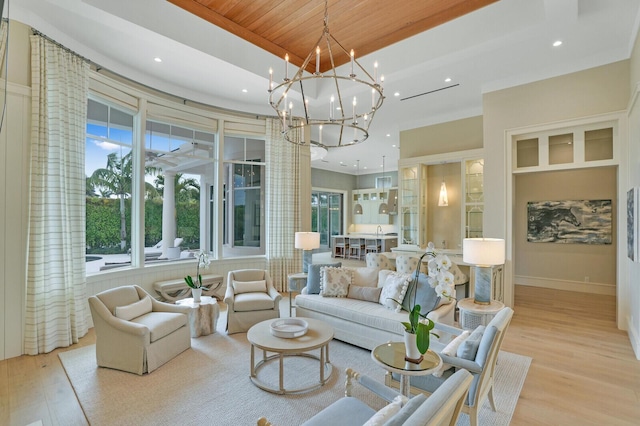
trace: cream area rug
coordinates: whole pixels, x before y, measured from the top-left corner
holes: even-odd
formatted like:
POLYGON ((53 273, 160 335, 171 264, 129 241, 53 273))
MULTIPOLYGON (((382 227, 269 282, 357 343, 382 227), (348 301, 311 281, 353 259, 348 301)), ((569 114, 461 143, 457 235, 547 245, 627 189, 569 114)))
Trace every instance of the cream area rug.
MULTIPOLYGON (((249 379, 250 359, 250 346, 244 333, 228 335, 219 332, 192 340, 192 347, 150 374, 141 376, 96 366, 94 345, 60 353, 59 356, 89 423, 95 425, 255 425, 258 418, 264 416, 278 426, 298 425, 344 395, 344 370, 349 367, 383 382, 385 372, 372 361, 369 351, 335 340, 330 343, 330 357, 333 367, 332 376, 325 385, 314 391, 286 396, 273 394, 257 388, 249 379)), ((480 425, 508 425, 513 413, 532 358, 500 351, 496 372, 494 394, 498 412, 493 412, 487 401, 481 411, 480 425)), ((285 361, 285 388, 302 387, 319 379, 318 361, 299 357, 287 357, 285 361)), ((352 394, 378 410, 385 404, 383 400, 356 384, 352 394)), ((259 372, 259 379, 277 385, 278 361, 266 364, 259 372)), ((469 425, 469 417, 462 413, 457 425, 469 425)), ((256 357, 262 354, 256 351, 256 357)))

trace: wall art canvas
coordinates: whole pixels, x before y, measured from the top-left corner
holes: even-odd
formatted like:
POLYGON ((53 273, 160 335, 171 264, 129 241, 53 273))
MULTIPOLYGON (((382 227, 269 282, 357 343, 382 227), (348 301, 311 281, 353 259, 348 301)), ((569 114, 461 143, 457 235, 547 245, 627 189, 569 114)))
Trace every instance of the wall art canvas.
POLYGON ((527 241, 537 243, 545 242, 550 243, 595 244, 612 244, 612 200, 567 200, 565 201, 542 201, 528 202, 527 241))
POLYGON ((638 212, 638 200, 639 188, 631 188, 627 194, 627 247, 628 257, 633 261, 638 261, 638 246, 640 245, 638 241, 638 228, 637 224, 638 212))

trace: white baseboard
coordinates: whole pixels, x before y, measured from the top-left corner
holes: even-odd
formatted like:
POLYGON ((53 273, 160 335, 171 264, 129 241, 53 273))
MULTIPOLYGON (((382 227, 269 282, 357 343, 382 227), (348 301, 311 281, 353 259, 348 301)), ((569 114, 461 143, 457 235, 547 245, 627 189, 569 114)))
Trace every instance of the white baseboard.
POLYGON ((534 277, 520 276, 514 276, 514 285, 521 285, 548 288, 570 291, 589 293, 616 296, 616 289, 615 285, 610 284, 564 280, 534 277))

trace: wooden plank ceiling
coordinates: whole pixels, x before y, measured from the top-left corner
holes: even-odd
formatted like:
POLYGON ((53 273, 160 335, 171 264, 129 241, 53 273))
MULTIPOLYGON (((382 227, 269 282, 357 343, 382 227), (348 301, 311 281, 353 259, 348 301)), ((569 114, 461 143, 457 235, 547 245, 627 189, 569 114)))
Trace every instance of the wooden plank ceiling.
MULTIPOLYGON (((291 63, 299 67, 322 35, 325 6, 325 1, 318 0, 167 0, 172 3, 280 57, 289 54, 291 63)), ((385 0, 328 0, 328 26, 331 34, 345 49, 354 49, 356 57, 360 57, 479 9, 498 0, 405 0, 400 2, 385 0)), ((323 72, 332 67, 327 56, 323 54, 320 67, 323 72)), ((347 55, 335 55, 336 67, 350 60, 347 55)), ((307 69, 311 71, 311 66, 316 67, 313 59, 307 69)))

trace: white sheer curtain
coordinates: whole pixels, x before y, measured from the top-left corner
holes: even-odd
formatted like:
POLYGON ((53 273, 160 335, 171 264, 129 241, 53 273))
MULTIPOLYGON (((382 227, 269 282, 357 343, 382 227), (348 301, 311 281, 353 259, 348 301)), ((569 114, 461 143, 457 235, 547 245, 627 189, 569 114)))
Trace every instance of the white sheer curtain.
POLYGON ((90 315, 87 302, 85 264, 85 133, 89 66, 83 59, 39 35, 32 35, 31 40, 32 93, 32 115, 30 184, 26 318, 24 341, 25 353, 30 354, 46 353, 58 347, 68 347, 88 332, 90 315))
POLYGON ((299 146, 295 144, 285 141, 281 134, 280 123, 277 119, 267 119, 266 161, 267 165, 266 175, 267 179, 266 195, 267 209, 267 259, 268 269, 276 288, 280 291, 287 291, 287 274, 301 271, 302 255, 301 251, 295 248, 295 232, 301 228, 300 209, 300 183, 299 146))

